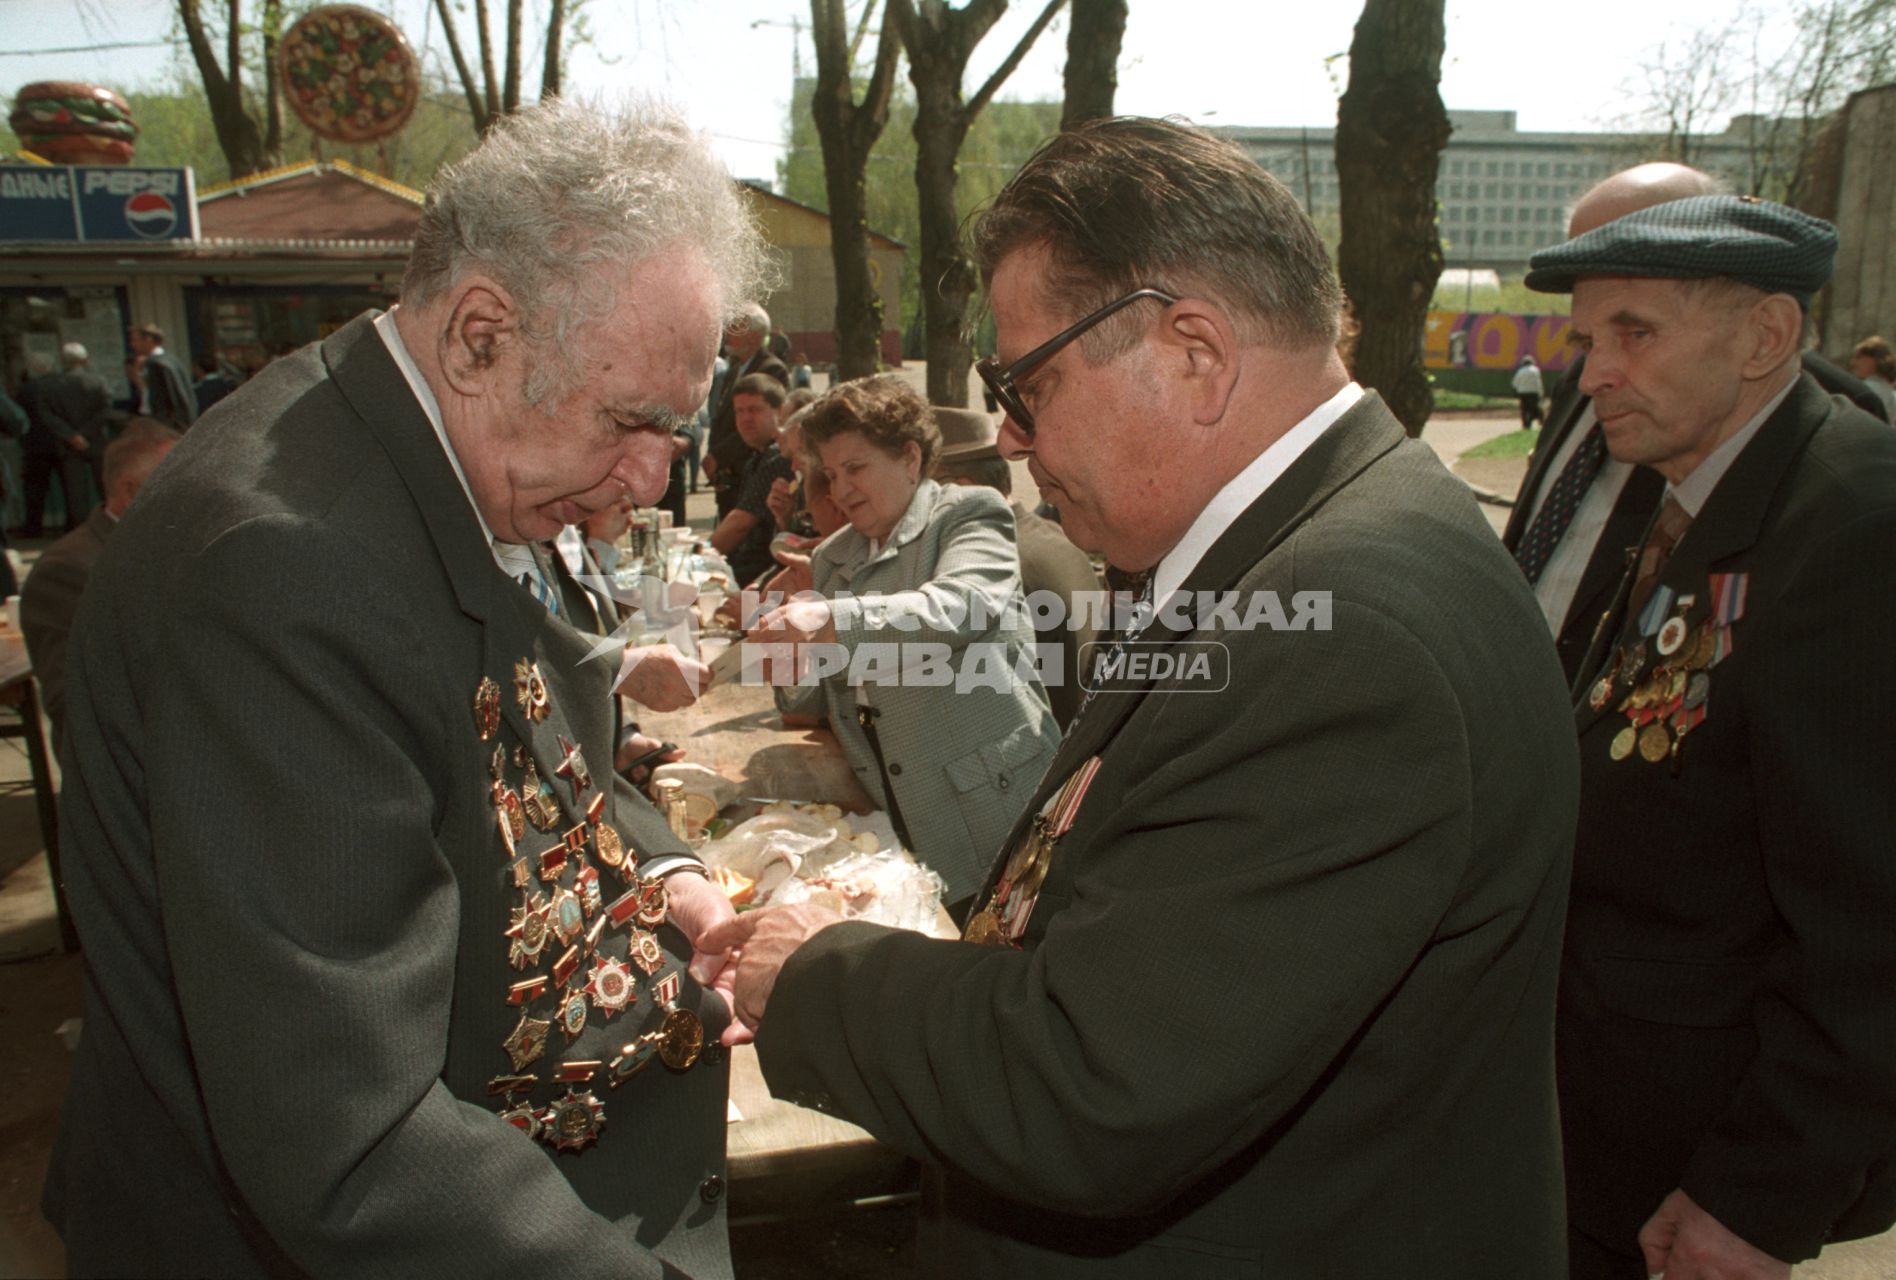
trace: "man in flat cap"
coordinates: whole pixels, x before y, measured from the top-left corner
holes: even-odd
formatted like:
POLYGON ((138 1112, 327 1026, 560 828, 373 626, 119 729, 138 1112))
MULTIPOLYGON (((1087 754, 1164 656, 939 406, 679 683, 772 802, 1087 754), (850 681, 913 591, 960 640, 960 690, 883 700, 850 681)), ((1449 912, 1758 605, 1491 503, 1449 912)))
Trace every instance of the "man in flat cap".
POLYGON ((1706 196, 1672 201, 1624 215, 1531 259, 1529 287, 1573 293, 1573 334, 1588 356, 1581 380, 1613 460, 1658 471, 1665 493, 1580 668, 1576 714, 1582 761, 1582 801, 1556 1033, 1574 1280, 1664 1273, 1671 1280, 1783 1277, 1827 1242, 1883 1231, 1896 1215, 1896 1136, 1888 1120, 1896 1106, 1896 864, 1889 847, 1896 820, 1895 678, 1886 655, 1896 616, 1886 589, 1896 557, 1896 435, 1845 399, 1828 395, 1798 366, 1808 303, 1831 272, 1836 230, 1795 210, 1742 197, 1706 196))
MULTIPOLYGON (((1565 675, 1571 682, 1624 569, 1629 548, 1637 542, 1660 501, 1665 481, 1657 472, 1618 461, 1607 452, 1590 397, 1579 390, 1586 359, 1580 355, 1553 388, 1545 421, 1502 538, 1527 575, 1554 637, 1565 675)), ((1697 169, 1674 162, 1640 163, 1605 178, 1581 197, 1571 212, 1568 233, 1571 239, 1631 212, 1672 200, 1725 193, 1717 179, 1697 169)), ((1881 414, 1874 393, 1858 379, 1812 349, 1801 353, 1802 365, 1826 391, 1845 394, 1863 408, 1881 414)))

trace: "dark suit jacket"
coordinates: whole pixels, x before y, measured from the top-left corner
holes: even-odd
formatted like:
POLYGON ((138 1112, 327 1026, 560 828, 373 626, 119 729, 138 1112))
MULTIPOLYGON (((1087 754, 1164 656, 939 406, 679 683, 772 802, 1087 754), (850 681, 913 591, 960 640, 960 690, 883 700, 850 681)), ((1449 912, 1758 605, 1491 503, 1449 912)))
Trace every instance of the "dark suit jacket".
POLYGON ((788 390, 790 373, 785 365, 765 349, 761 349, 747 364, 731 366, 723 381, 720 400, 711 417, 706 453, 718 463, 713 485, 720 491, 732 490, 739 481, 742 462, 750 450, 736 429, 733 398, 737 381, 753 372, 772 376, 788 390))
MULTIPOLYGON (((1556 647, 1569 682, 1575 679, 1598 624, 1663 495, 1664 479, 1651 469, 1638 466, 1628 478, 1587 563, 1565 618, 1556 636, 1556 647)), ((1535 499, 1552 480, 1551 462, 1591 401, 1579 391, 1579 379, 1585 363, 1582 356, 1572 364, 1554 391, 1551 406, 1503 535, 1504 545, 1513 552, 1528 528, 1535 499)), ((1802 356, 1804 367, 1826 391, 1847 396, 1874 415, 1882 416, 1881 402, 1861 381, 1813 351, 1802 356)))
POLYGON ((1896 862, 1890 846, 1896 827, 1896 680, 1888 659, 1896 624, 1888 588, 1896 561, 1896 434, 1803 379, 1731 466, 1669 559, 1661 583, 1697 599, 1685 616, 1694 626, 1711 611, 1708 572, 1748 573, 1748 595, 1730 655, 1710 670, 1705 721, 1686 737, 1678 767, 1609 757, 1610 742, 1629 722, 1614 698, 1598 712, 1581 702, 1582 809, 1561 993, 1560 1062, 1571 1213, 1576 1228, 1636 1258, 1636 1232, 1665 1196, 1679 1186, 1726 1226, 1765 1251, 1792 1262, 1812 1256, 1825 1241, 1882 1231, 1896 1216, 1896 1054, 1896 862))
POLYGON ((143 374, 151 416, 182 430, 191 426, 198 416, 199 409, 191 381, 181 363, 173 356, 161 349, 145 359, 143 374))
POLYGON ((53 723, 56 742, 62 740, 65 693, 65 660, 67 643, 73 620, 93 567, 117 523, 101 506, 80 526, 47 548, 29 572, 21 593, 21 626, 41 692, 42 704, 53 723))
MULTIPOLYGON (((1229 649, 1229 687, 1165 682, 1142 693, 1102 694, 1076 721, 1027 814, 1093 754, 1103 761, 1071 831, 1060 841, 1021 950, 942 942, 853 922, 822 931, 785 965, 758 1040, 772 1091, 844 1117, 943 1169, 918 1256, 940 1276, 1319 1277, 1352 1280, 1548 1277, 1560 1273, 1565 1244, 1550 1035, 1577 782, 1566 700, 1545 629, 1520 573, 1490 535, 1470 496, 1371 394, 1330 428, 1223 536, 1187 580, 1187 590, 1275 591, 1288 614, 1298 591, 1330 592, 1329 629, 1199 632, 1229 649)), ((1162 615, 1143 638, 1163 645, 1181 634, 1162 615)))
POLYGON ((1078 627, 1070 626, 1076 615, 1075 598, 1105 589, 1086 554, 1073 544, 1057 523, 1039 517, 1017 501, 1010 503, 1016 522, 1023 593, 1031 597, 1037 592, 1053 592, 1067 602, 1061 614, 1050 618, 1050 625, 1037 633, 1037 644, 1057 646, 1061 653, 1061 679, 1046 682, 1046 691, 1057 721, 1063 728, 1073 720, 1082 695, 1082 662, 1096 651, 1086 648, 1099 639, 1098 628, 1090 624, 1078 627))
POLYGON ((40 382, 40 420, 43 432, 29 436, 29 445, 64 454, 74 451, 69 439, 76 434, 89 445, 88 461, 96 461, 106 444, 106 428, 111 410, 110 392, 102 378, 86 368, 66 369, 40 382))
MULTIPOLYGON (((645 855, 680 849, 647 803, 613 775, 607 664, 578 665, 585 645, 501 573, 429 423, 366 317, 264 370, 178 448, 144 491, 96 569, 71 643, 62 822, 67 890, 85 950, 85 1021, 46 1195, 75 1275, 136 1274, 636 1275, 729 1275, 720 1185, 727 1082, 721 1055, 677 1075, 656 1063, 615 1090, 593 1079, 607 1122, 596 1147, 560 1156, 501 1119, 487 1082, 514 1070, 502 1045, 523 1014, 552 1019, 551 994, 511 1006, 510 984, 547 972, 560 941, 517 971, 504 933, 521 904, 490 796, 494 753, 510 786, 523 772, 503 754, 523 746, 559 801, 552 832, 527 827, 519 852, 535 859, 584 818, 559 765, 559 734, 581 746, 595 784, 612 788, 603 817, 645 855), (531 723, 514 696, 515 662, 536 661, 550 691, 550 715, 531 723), (481 739, 474 697, 484 675, 502 686, 497 735, 481 739)), ((595 1009, 575 1042, 555 1030, 528 1097, 539 1107, 562 1095, 549 1079, 560 1061, 609 1058, 658 1017, 649 977, 638 976, 636 1001, 611 1024, 595 1009)), ((686 980, 681 997, 717 1028, 716 1001, 686 980)), ((667 927, 661 976, 682 971, 682 939, 667 927)), ((626 931, 607 929, 599 953, 623 957, 626 931)), ((601 867, 607 902, 625 888, 601 867)))

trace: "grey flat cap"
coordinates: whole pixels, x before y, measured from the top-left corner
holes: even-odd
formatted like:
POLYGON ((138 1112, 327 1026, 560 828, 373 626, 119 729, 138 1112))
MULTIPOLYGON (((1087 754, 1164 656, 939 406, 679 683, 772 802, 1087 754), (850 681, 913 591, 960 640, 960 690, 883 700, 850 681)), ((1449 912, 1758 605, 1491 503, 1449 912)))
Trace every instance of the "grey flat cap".
POLYGON ((1806 307, 1831 276, 1839 240, 1834 225, 1783 205, 1738 196, 1699 196, 1663 203, 1632 212, 1531 257, 1525 282, 1530 289, 1552 293, 1570 292, 1581 276, 1653 277, 1687 279, 1728 278, 1769 292, 1790 294, 1806 307))

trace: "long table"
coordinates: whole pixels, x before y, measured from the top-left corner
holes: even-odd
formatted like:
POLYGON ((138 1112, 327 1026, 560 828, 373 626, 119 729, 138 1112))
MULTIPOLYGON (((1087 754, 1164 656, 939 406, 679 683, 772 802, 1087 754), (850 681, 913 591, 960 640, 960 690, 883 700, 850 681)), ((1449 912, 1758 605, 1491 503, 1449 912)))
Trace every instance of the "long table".
MULTIPOLYGON (((727 1128, 727 1167, 734 1219, 766 1217, 903 1193, 915 1186, 915 1163, 885 1147, 857 1126, 771 1098, 753 1047, 746 1045, 731 1051, 731 1096, 738 1115, 727 1128)), ((827 729, 785 728, 767 688, 731 684, 715 687, 693 707, 667 714, 637 710, 643 732, 684 748, 689 760, 711 767, 738 783, 743 797, 828 802, 856 814, 874 807, 827 729)))

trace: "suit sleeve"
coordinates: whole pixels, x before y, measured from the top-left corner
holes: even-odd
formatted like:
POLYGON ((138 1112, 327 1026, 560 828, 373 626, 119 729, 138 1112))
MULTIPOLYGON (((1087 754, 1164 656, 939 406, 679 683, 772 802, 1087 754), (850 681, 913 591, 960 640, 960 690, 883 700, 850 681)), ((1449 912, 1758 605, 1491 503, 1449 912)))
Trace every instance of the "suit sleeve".
POLYGON ((229 1178, 269 1234, 311 1275, 665 1275, 666 1269, 631 1237, 588 1209, 543 1154, 484 1109, 458 1100, 441 1084, 461 920, 455 872, 436 836, 461 720, 411 602, 394 598, 374 580, 374 549, 286 518, 246 523, 177 567, 179 590, 154 642, 167 680, 149 682, 151 824, 168 953, 205 1111, 229 1178))
POLYGON ((1860 520, 1809 551, 1796 581, 1772 610, 1769 624, 1747 639, 1757 665, 1744 697, 1767 886, 1784 925, 1752 1016, 1759 1043, 1753 1066, 1711 1135, 1696 1152, 1680 1185, 1693 1199, 1736 1234, 1783 1260, 1815 1256, 1833 1224, 1862 1195, 1867 1180, 1896 1155, 1890 1120, 1896 1107, 1896 862, 1889 843, 1896 828, 1896 734, 1896 671, 1888 660, 1896 624, 1883 584, 1896 560, 1896 515, 1886 512, 1860 520))
POLYGON ((26 578, 21 594, 21 626, 41 691, 43 706, 56 727, 62 723, 65 698, 65 657, 72 624, 88 575, 68 558, 50 553, 44 554, 26 578))
POLYGON ((831 607, 838 643, 852 652, 862 643, 936 643, 956 649, 994 633, 1008 609, 1020 609, 1020 566, 1013 515, 997 495, 982 491, 979 497, 939 508, 936 519, 942 521, 934 570, 928 580, 906 591, 834 598, 831 607))
POLYGON ((857 1122, 904 1153, 941 1161, 1003 1195, 1057 1211, 1096 1216, 1146 1212, 1258 1140, 1294 1109, 1416 962, 1454 891, 1470 848, 1471 781, 1460 703, 1440 669, 1408 630, 1365 608, 1337 601, 1329 633, 1272 632, 1234 643, 1231 689, 1248 691, 1241 706, 1178 694, 1169 699, 1109 767, 1126 789, 1088 803, 1111 806, 1074 857, 1071 897, 1030 952, 939 941, 853 922, 823 930, 783 968, 757 1041, 772 1092, 857 1122))

